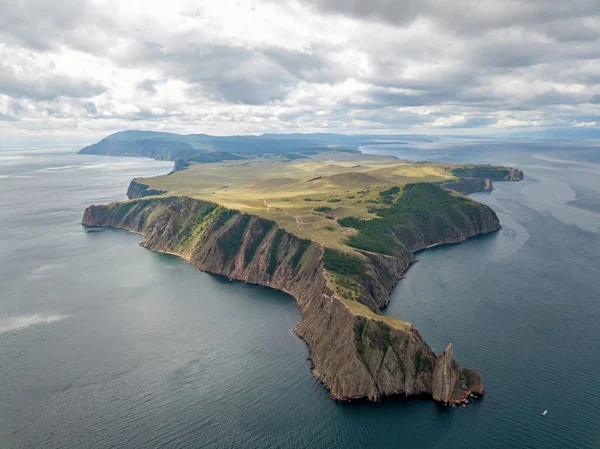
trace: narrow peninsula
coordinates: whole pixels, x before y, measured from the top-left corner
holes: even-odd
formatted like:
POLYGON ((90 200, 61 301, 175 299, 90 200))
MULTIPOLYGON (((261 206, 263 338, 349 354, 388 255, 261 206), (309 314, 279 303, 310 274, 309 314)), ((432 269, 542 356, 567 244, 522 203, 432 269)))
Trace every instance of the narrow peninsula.
POLYGON ((375 401, 385 396, 426 394, 445 404, 467 403, 484 392, 482 376, 476 369, 461 367, 454 358, 451 343, 441 355, 436 355, 411 323, 380 313, 388 304, 392 290, 415 259, 415 252, 436 245, 461 242, 471 237, 499 231, 501 223, 492 209, 463 195, 493 188, 492 181, 522 180, 523 173, 515 168, 404 161, 391 157, 364 154, 348 145, 304 138, 248 137, 249 146, 244 146, 244 137, 216 138, 216 144, 205 135, 185 136, 133 132, 114 135, 87 149, 82 153, 143 156, 174 160, 176 171, 166 176, 132 180, 128 192, 129 201, 90 206, 84 212, 83 225, 126 229, 143 235, 142 247, 180 256, 203 271, 288 292, 295 297, 303 316, 295 331, 308 345, 314 374, 328 388, 332 397, 339 400, 367 399, 375 401), (210 141, 214 147, 201 148, 210 141))

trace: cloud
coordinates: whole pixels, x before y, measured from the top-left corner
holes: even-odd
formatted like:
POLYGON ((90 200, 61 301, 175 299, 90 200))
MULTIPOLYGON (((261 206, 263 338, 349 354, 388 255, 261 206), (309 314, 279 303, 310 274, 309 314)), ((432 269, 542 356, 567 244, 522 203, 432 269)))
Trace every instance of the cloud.
POLYGON ((446 27, 458 32, 468 34, 479 33, 499 28, 547 24, 559 20, 585 18, 598 15, 598 4, 596 0, 572 0, 568 2, 561 0, 482 0, 475 2, 468 0, 372 0, 368 1, 356 0, 305 0, 305 2, 324 12, 341 14, 356 18, 406 25, 420 18, 428 18, 446 27))
POLYGON ((590 122, 573 122, 572 126, 577 127, 582 127, 587 128, 596 127, 598 126, 598 122, 594 121, 590 122))
POLYGON ((101 44, 99 38, 103 31, 108 31, 111 27, 110 16, 106 15, 106 10, 94 1, 82 0, 63 0, 59 3, 42 0, 0 0, 0 41, 36 51, 49 51, 65 45, 86 50, 98 49, 101 44))
POLYGON ((156 87, 159 82, 158 80, 146 79, 143 80, 138 82, 137 82, 136 86, 139 91, 148 95, 153 95, 157 93, 156 87))
POLYGON ((420 132, 481 128, 496 132, 518 126, 565 127, 600 121, 600 6, 597 0, 483 0, 477 3, 469 0, 371 0, 242 0, 198 1, 191 8, 187 0, 164 2, 101 0, 67 0, 51 4, 44 0, 0 1, 0 132, 9 134, 70 132, 96 135, 127 127, 222 134, 290 131, 393 132, 400 130, 420 132))
POLYGON ((18 120, 18 118, 14 116, 0 112, 0 121, 12 122, 18 120))
POLYGON ((15 71, 0 65, 0 93, 7 95, 13 98, 28 98, 38 100, 53 100, 61 96, 78 98, 85 97, 90 97, 101 94, 105 89, 101 84, 67 76, 55 75, 46 75, 37 73, 25 74, 19 74, 15 71))
POLYGON ((0 93, 15 99, 26 98, 36 100, 53 100, 59 97, 72 97, 76 98, 91 97, 103 93, 105 89, 102 83, 65 74, 57 73, 55 63, 50 59, 37 57, 35 54, 17 49, 0 46, 0 93))

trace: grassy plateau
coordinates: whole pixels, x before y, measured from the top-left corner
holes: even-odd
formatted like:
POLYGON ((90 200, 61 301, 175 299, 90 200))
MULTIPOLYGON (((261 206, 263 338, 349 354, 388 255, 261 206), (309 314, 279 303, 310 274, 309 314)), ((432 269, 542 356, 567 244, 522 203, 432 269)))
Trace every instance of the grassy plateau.
POLYGON ((338 220, 347 217, 354 217, 367 220, 377 218, 377 210, 397 198, 403 185, 421 182, 439 183, 456 178, 452 171, 460 166, 441 163, 415 163, 382 156, 336 152, 327 152, 305 158, 289 161, 279 156, 267 156, 251 159, 204 164, 191 164, 187 169, 164 176, 137 180, 155 191, 163 191, 165 195, 183 195, 215 202, 226 207, 276 221, 280 226, 299 237, 309 239, 330 247, 345 248, 349 236, 357 232, 354 228, 339 225, 338 220))

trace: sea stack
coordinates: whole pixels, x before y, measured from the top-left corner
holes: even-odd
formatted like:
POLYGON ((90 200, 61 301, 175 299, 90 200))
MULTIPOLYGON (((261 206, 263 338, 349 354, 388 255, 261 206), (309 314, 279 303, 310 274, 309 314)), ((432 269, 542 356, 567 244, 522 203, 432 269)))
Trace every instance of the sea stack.
POLYGON ((432 396, 434 400, 448 404, 453 404, 468 403, 470 397, 483 395, 484 390, 482 378, 480 374, 477 370, 469 368, 461 368, 454 358, 452 344, 450 343, 442 355, 438 357, 434 365, 433 375, 432 396))

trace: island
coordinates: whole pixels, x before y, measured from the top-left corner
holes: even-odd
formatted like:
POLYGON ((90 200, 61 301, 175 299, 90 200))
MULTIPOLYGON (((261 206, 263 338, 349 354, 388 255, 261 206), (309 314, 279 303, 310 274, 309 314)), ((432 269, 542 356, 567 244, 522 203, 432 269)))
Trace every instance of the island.
POLYGON ((85 154, 144 156, 175 161, 174 171, 168 175, 133 180, 128 190, 129 201, 89 206, 84 213, 82 225, 121 228, 143 235, 142 247, 180 256, 202 271, 284 291, 294 296, 303 315, 294 332, 307 343, 313 372, 336 400, 365 399, 375 401, 389 395, 430 395, 434 400, 451 405, 467 403, 484 393, 483 379, 476 369, 463 367, 454 359, 452 344, 437 356, 410 322, 380 313, 389 303, 391 292, 415 259, 415 252, 438 245, 462 242, 469 238, 498 231, 501 226, 494 210, 464 195, 493 188, 492 181, 518 181, 524 177, 520 170, 508 167, 403 161, 394 157, 363 154, 345 138, 293 135, 287 140, 284 135, 217 137, 202 135, 183 136, 135 131, 116 134, 80 151, 85 154))

